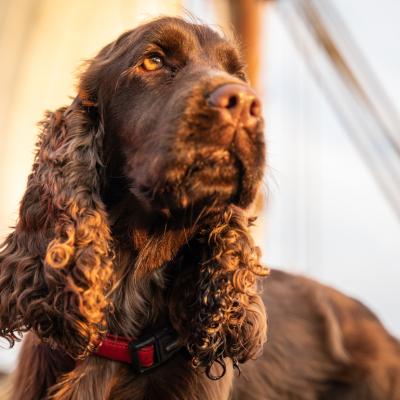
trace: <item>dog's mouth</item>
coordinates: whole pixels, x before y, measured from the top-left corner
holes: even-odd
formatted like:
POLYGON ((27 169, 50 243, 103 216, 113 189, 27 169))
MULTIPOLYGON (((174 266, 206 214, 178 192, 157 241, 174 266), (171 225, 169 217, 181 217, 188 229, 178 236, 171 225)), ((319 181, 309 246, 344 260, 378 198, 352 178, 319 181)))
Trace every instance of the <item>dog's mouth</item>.
POLYGON ((223 181, 230 178, 232 174, 232 169, 237 163, 236 157, 228 150, 219 150, 213 151, 206 155, 202 154, 186 169, 184 180, 185 181, 189 180, 195 176, 205 175, 206 180, 204 184, 211 183, 217 181, 223 181))
MULTIPOLYGON (((167 199, 169 208, 185 208, 192 206, 220 205, 235 202, 239 195, 243 170, 242 164, 237 156, 231 151, 224 149, 205 151, 200 152, 190 164, 186 166, 178 181, 167 183, 164 191, 162 195, 163 201, 167 199)), ((172 169, 171 174, 175 173, 172 169)))
POLYGON ((238 158, 231 152, 227 150, 214 150, 212 151, 203 151, 196 155, 192 162, 184 165, 177 163, 170 167, 164 168, 165 176, 155 184, 147 186, 148 185, 133 186, 132 189, 137 196, 149 203, 152 207, 164 209, 166 207, 170 209, 182 209, 195 206, 220 205, 234 202, 239 195, 243 168, 238 158))

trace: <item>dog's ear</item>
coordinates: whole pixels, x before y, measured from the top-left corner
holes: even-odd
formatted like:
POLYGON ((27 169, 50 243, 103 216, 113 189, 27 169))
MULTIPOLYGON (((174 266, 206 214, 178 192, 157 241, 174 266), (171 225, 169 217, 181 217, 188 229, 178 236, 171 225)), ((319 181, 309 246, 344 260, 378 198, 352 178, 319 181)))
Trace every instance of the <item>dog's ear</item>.
POLYGON ((212 379, 219 379, 225 372, 224 358, 231 358, 235 366, 257 356, 261 351, 266 338, 266 312, 257 288, 257 277, 268 275, 268 270, 259 264, 260 251, 254 246, 249 230, 249 219, 239 207, 231 206, 222 213, 212 218, 197 238, 201 260, 200 265, 194 265, 190 268, 185 264, 172 294, 170 318, 191 353, 194 367, 205 367, 208 376, 212 379), (215 369, 210 370, 215 362, 222 366, 222 372, 215 376, 215 369))
POLYGON ((28 179, 27 188, 20 205, 19 218, 15 229, 4 241, 0 255, 0 336, 7 338, 11 345, 20 337, 20 333, 31 329, 43 340, 54 346, 62 347, 67 353, 77 358, 86 356, 96 345, 105 329, 105 311, 108 306, 107 291, 110 286, 112 263, 111 237, 105 209, 100 194, 102 163, 102 144, 104 134, 94 101, 82 92, 68 108, 62 108, 53 113, 48 113, 43 121, 32 172, 28 179))

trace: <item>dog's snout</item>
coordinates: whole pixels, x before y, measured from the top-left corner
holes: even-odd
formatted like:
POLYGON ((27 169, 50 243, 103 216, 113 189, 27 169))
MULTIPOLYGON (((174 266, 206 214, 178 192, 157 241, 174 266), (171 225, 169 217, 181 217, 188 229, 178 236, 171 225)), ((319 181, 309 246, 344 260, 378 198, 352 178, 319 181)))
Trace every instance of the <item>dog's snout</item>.
POLYGON ((230 120, 229 122, 240 123, 247 128, 251 128, 255 127, 261 115, 261 104, 259 99, 253 89, 246 85, 231 83, 220 86, 211 93, 208 99, 210 105, 226 111, 222 113, 224 118, 230 120))

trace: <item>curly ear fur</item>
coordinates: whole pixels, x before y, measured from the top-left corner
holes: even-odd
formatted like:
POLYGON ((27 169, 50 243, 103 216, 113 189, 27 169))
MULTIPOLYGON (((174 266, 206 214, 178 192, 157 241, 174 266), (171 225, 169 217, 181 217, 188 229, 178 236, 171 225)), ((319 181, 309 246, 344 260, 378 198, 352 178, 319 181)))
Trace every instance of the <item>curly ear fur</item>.
POLYGON ((95 347, 105 327, 105 310, 108 305, 106 291, 111 278, 112 263, 111 240, 105 209, 100 197, 100 182, 99 171, 102 166, 100 158, 103 138, 103 130, 94 110, 90 112, 77 97, 70 107, 60 109, 53 113, 48 113, 42 127, 32 172, 28 179, 27 189, 20 205, 19 220, 14 230, 3 243, 0 255, 0 336, 4 337, 13 345, 22 332, 32 329, 41 339, 49 342, 53 346, 60 346, 73 357, 84 357, 95 347))
POLYGON ((171 320, 185 342, 192 357, 194 367, 204 367, 210 379, 219 379, 225 372, 225 357, 231 358, 235 366, 258 355, 266 339, 266 315, 263 303, 257 292, 256 278, 269 274, 259 263, 259 249, 254 245, 248 229, 250 223, 243 210, 235 206, 230 207, 212 219, 200 233, 199 239, 201 263, 193 268, 182 267, 184 271, 179 278, 172 295, 170 310, 171 320), (211 375, 211 367, 216 362, 222 366, 222 373, 218 376, 211 375))

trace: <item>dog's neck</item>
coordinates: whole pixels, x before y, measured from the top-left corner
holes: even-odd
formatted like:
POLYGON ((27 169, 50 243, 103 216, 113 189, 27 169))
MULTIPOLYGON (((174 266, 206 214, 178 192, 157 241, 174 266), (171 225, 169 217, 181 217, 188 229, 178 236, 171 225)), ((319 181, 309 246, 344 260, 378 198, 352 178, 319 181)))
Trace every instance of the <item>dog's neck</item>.
POLYGON ((175 259, 181 249, 193 235, 193 226, 186 224, 182 215, 176 216, 167 215, 162 212, 155 212, 143 207, 139 201, 132 196, 128 196, 112 208, 109 213, 116 255, 114 265, 116 276, 115 289, 113 293, 113 312, 109 317, 109 325, 112 333, 130 337, 137 337, 143 334, 147 329, 156 329, 168 322, 168 314, 166 297, 168 286, 166 281, 169 271, 165 271, 165 267, 169 264, 175 264, 180 261, 175 259))

